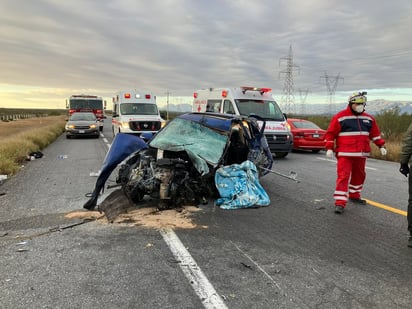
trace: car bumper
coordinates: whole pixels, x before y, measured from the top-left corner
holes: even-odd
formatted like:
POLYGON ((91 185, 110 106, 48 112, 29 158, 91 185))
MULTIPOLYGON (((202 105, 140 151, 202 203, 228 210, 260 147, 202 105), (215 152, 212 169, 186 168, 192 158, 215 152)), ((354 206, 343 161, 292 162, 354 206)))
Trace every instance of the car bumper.
POLYGON ((99 130, 93 129, 95 130, 66 130, 66 135, 69 136, 98 136, 100 135, 99 130))
POLYGON ((293 135, 288 133, 276 134, 271 133, 269 134, 265 134, 265 136, 267 140, 269 148, 273 154, 274 153, 291 152, 293 148, 293 135))

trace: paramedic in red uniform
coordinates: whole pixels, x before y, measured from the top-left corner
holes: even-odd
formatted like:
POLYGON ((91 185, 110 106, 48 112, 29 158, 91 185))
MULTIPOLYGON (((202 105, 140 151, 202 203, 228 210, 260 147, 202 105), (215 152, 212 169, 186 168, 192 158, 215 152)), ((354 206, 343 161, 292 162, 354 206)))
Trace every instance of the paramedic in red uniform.
POLYGON ((348 105, 346 109, 339 112, 332 118, 326 133, 326 156, 332 159, 334 152, 337 159, 337 173, 336 188, 334 193, 335 205, 335 213, 342 214, 348 200, 358 204, 366 204, 366 200, 361 199, 361 193, 366 176, 365 169, 366 159, 371 154, 370 141, 380 148, 381 155, 386 156, 385 140, 382 137, 374 117, 365 112, 366 100, 366 92, 358 92, 349 97, 348 105))

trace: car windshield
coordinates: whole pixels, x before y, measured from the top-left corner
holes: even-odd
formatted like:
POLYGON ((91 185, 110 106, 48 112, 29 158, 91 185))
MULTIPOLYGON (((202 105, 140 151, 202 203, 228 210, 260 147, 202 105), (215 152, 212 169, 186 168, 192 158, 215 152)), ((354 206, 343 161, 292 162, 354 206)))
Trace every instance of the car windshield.
POLYGON ((126 115, 156 115, 158 114, 158 110, 156 105, 154 104, 140 103, 121 103, 120 108, 121 114, 126 115))
POLYGON ((70 120, 75 121, 95 121, 96 119, 95 115, 92 113, 75 113, 71 116, 70 120))
POLYGON ((103 102, 102 100, 82 99, 71 99, 70 102, 70 108, 75 109, 84 109, 88 108, 93 109, 103 109, 103 102))
POLYGON ((262 100, 240 99, 235 100, 235 101, 239 111, 241 115, 247 116, 255 114, 265 119, 265 120, 284 121, 284 116, 279 107, 275 101, 262 100))
POLYGON ((320 127, 313 123, 308 121, 296 121, 292 123, 296 128, 303 129, 320 129, 320 127))
POLYGON ((228 136, 198 123, 184 119, 177 118, 172 121, 150 141, 150 146, 164 150, 173 151, 186 151, 191 158, 192 159, 197 162, 197 167, 203 171, 201 172, 206 172, 204 162, 205 161, 212 165, 216 165, 222 157, 226 144, 228 140, 228 136))

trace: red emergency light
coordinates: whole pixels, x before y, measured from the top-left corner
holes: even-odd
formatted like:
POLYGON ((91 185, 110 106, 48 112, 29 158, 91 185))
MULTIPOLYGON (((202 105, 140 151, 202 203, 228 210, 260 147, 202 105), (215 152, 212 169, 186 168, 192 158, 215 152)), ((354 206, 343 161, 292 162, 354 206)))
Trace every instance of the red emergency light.
POLYGON ((146 99, 150 99, 151 97, 151 95, 150 94, 146 94, 145 97, 146 99))
POLYGON ((262 88, 252 87, 248 87, 242 86, 244 87, 239 87, 242 89, 242 93, 245 94, 247 90, 248 91, 256 91, 260 92, 261 96, 264 93, 269 92, 273 89, 269 88, 262 88))
POLYGON ((198 93, 196 92, 194 92, 193 95, 194 98, 197 98, 198 97, 198 93))
POLYGON ((228 91, 226 90, 222 90, 222 97, 226 98, 228 94, 228 91))
POLYGON ((125 99, 130 99, 131 98, 131 94, 129 93, 125 93, 124 96, 125 99))

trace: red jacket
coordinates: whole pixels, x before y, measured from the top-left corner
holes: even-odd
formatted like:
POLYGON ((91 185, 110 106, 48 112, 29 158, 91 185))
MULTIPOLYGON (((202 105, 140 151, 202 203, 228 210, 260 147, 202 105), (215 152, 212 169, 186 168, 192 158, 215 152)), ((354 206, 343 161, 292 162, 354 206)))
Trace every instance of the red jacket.
POLYGON ((325 148, 332 151, 335 147, 336 156, 367 157, 371 154, 370 141, 374 142, 379 147, 384 146, 385 141, 381 136, 381 134, 374 117, 364 112, 359 115, 355 115, 352 110, 349 104, 346 109, 339 112, 333 117, 330 123, 325 136, 326 144, 325 148))

